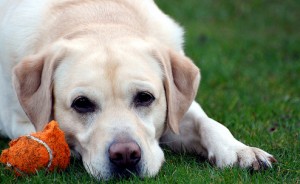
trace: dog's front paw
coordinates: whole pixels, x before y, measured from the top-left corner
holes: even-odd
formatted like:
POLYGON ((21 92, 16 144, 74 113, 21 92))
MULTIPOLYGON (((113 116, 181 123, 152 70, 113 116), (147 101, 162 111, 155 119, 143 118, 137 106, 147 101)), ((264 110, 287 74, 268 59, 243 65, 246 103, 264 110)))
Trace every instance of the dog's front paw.
POLYGON ((272 163, 278 162, 277 161, 273 156, 266 152, 258 148, 246 146, 245 147, 237 149, 237 150, 233 149, 229 149, 223 150, 223 152, 211 155, 209 157, 210 162, 214 164, 218 167, 222 168, 234 166, 236 165, 242 168, 247 168, 255 170, 264 170, 272 167, 272 163))
POLYGON ((272 167, 272 163, 278 162, 277 161, 273 156, 266 152, 258 148, 252 147, 247 147, 243 149, 242 149, 237 152, 237 164, 242 168, 250 168, 254 170, 262 170, 267 169, 272 167))

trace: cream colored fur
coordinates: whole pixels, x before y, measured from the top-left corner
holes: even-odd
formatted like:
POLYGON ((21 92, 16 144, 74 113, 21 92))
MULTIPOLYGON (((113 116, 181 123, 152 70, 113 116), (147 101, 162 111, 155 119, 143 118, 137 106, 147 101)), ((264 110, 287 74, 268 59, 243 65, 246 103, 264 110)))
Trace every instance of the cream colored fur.
POLYGON ((208 117, 197 103, 193 101, 197 91, 200 78, 199 69, 182 53, 183 31, 174 21, 159 10, 152 0, 46 0, 42 1, 28 0, 1 0, 0 5, 0 109, 0 135, 12 138, 42 129, 51 118, 57 120, 64 131, 69 144, 74 153, 81 155, 84 165, 88 172, 98 179, 108 179, 114 175, 107 154, 108 145, 117 139, 128 138, 137 142, 142 151, 138 175, 144 177, 156 175, 165 159, 159 141, 168 145, 176 151, 194 151, 206 157, 215 165, 222 168, 237 164, 241 167, 251 167, 258 169, 269 167, 275 159, 269 154, 257 148, 247 146, 235 139, 226 127, 208 117), (95 112, 88 114, 79 114, 71 106, 77 96, 86 96, 96 104, 95 112), (156 98, 150 107, 134 107, 132 100, 138 91, 148 91, 156 98))

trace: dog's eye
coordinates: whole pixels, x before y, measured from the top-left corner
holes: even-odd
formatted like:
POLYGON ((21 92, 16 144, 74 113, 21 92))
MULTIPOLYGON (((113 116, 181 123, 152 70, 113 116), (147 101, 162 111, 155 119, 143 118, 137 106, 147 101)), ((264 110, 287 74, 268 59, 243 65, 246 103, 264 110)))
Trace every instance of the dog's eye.
POLYGON ((152 103, 155 99, 155 98, 151 93, 147 92, 139 92, 134 98, 134 103, 136 107, 141 106, 148 106, 152 104, 152 103))
POLYGON ((87 113, 94 112, 96 107, 95 104, 90 101, 87 97, 80 96, 76 98, 73 102, 71 106, 74 109, 79 113, 87 113))

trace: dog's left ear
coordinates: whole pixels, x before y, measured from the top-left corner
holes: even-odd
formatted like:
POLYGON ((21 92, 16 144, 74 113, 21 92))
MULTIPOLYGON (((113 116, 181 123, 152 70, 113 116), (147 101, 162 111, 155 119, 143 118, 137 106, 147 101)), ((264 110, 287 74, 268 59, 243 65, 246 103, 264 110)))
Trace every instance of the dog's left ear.
POLYGON ((44 50, 39 52, 38 54, 29 56, 23 59, 19 64, 14 67, 13 74, 13 81, 14 87, 20 103, 23 109, 34 126, 37 131, 43 130, 45 124, 51 120, 52 108, 52 100, 53 76, 54 72, 66 50, 61 46, 61 43, 55 43, 48 48, 44 50))
POLYGON ((168 112, 167 113, 167 120, 169 128, 175 133, 179 133, 179 123, 190 106, 194 99, 197 93, 198 88, 200 79, 200 73, 198 67, 187 57, 182 54, 176 52, 168 49, 168 54, 164 56, 164 62, 162 62, 165 74, 164 84, 167 101, 168 112))

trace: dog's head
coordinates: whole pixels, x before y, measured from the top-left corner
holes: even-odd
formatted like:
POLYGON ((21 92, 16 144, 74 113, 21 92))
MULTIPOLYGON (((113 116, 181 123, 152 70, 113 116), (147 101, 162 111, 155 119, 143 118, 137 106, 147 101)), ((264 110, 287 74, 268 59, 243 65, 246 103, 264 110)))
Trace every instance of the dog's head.
POLYGON ((178 133, 178 123, 190 105, 196 94, 200 77, 198 68, 186 57, 154 42, 144 39, 125 38, 100 44, 94 39, 60 40, 37 54, 26 58, 14 68, 14 81, 15 89, 22 107, 34 125, 37 131, 41 130, 50 119, 58 120, 72 150, 81 156, 86 170, 97 178, 109 178, 113 176, 125 176, 130 173, 134 173, 142 177, 155 175, 159 170, 164 160, 164 156, 158 142, 165 129, 169 128, 178 133))

